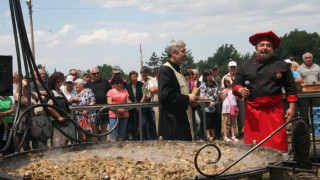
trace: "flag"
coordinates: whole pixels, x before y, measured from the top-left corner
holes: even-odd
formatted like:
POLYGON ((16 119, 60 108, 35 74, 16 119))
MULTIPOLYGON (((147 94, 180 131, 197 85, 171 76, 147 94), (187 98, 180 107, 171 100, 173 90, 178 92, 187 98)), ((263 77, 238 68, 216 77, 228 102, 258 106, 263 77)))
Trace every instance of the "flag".
POLYGON ((143 66, 143 58, 142 51, 141 42, 140 45, 140 57, 141 69, 143 66))

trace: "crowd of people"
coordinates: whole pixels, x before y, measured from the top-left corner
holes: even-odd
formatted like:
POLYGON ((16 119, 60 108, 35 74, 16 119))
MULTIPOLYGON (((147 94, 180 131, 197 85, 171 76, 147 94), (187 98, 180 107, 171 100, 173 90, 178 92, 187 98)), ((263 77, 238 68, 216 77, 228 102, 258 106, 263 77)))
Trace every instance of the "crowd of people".
MULTIPOLYGON (((251 36, 249 40, 255 47, 257 56, 242 63, 239 67, 235 61, 229 61, 228 66, 228 72, 220 79, 219 74, 219 67, 215 65, 203 71, 202 76, 193 66, 184 69, 180 66, 184 61, 187 55, 184 42, 180 40, 173 40, 168 43, 166 50, 169 60, 160 68, 151 69, 145 66, 141 68, 140 73, 134 70, 129 72, 129 82, 122 78, 122 72, 119 66, 113 67, 111 80, 101 79, 98 67, 90 68, 90 73, 86 73, 79 79, 77 69, 71 69, 66 77, 61 73, 54 73, 46 81, 43 69, 38 69, 40 77, 35 73, 36 82, 32 84, 29 93, 26 79, 22 80, 21 106, 17 110, 17 103, 19 99, 19 73, 15 72, 13 76, 14 96, 11 98, 7 96, 0 96, 0 125, 1 149, 6 143, 5 135, 13 124, 13 117, 18 110, 18 115, 31 105, 39 103, 41 99, 50 105, 60 106, 60 110, 48 106, 49 114, 44 111, 41 115, 51 116, 55 125, 59 127, 53 126, 51 135, 41 139, 34 137, 32 128, 27 135, 23 144, 23 150, 34 149, 48 146, 48 139, 51 138, 51 146, 59 146, 66 145, 70 140, 66 135, 75 138, 81 138, 86 141, 111 141, 140 140, 140 131, 144 140, 155 140, 159 138, 166 140, 198 140, 202 139, 212 141, 216 139, 237 143, 244 137, 244 142, 250 144, 253 140, 260 141, 283 123, 285 117, 293 117, 297 115, 298 109, 295 105, 298 100, 296 94, 295 83, 318 83, 320 76, 320 67, 313 63, 313 55, 308 52, 302 55, 304 64, 300 65, 293 59, 279 60, 271 54, 280 44, 280 40, 272 31, 251 36), (98 110, 78 110, 74 112, 74 123, 69 122, 70 106, 105 104, 140 103, 145 102, 159 102, 159 107, 142 108, 142 126, 139 125, 139 108, 123 108, 115 110, 119 118, 119 125, 115 128, 116 116, 114 111, 106 111, 98 118, 98 110), (76 133, 75 123, 86 128, 93 134, 103 134, 109 129, 115 129, 109 136, 92 137, 76 133), (204 89, 204 98, 211 101, 204 106, 198 105, 200 90, 204 89), (50 96, 42 85, 40 79, 45 83, 51 94, 50 96), (205 111, 206 129, 203 129, 203 111, 205 111), (238 112, 235 116, 232 112, 233 106, 237 106, 238 112), (287 93, 287 99, 283 102, 282 93, 287 93), (28 94, 31 94, 31 102, 28 101, 28 94)), ((299 100, 299 110, 300 114, 309 126, 308 114, 309 106, 320 106, 319 98, 299 100)), ((35 111, 31 111, 20 121, 15 142, 19 143, 25 131, 33 117, 39 116, 35 111)), ((286 151, 286 131, 284 130, 265 145, 286 151)), ((11 153, 16 150, 12 144, 6 152, 11 153)))

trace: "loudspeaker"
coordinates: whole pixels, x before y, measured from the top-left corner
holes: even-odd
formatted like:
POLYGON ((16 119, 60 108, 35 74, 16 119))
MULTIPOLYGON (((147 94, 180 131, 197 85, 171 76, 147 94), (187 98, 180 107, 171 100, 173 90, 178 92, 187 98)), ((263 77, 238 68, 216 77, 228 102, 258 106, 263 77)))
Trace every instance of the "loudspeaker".
POLYGON ((3 96, 12 96, 13 94, 13 81, 12 64, 12 56, 0 56, 0 95, 3 96))

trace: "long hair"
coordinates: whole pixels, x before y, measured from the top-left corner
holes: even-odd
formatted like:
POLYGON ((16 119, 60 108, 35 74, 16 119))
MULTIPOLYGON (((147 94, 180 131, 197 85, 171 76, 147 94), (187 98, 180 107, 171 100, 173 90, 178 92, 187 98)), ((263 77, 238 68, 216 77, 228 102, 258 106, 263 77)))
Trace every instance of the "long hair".
POLYGON ((210 70, 211 69, 206 69, 205 71, 204 69, 203 76, 203 82, 206 83, 207 83, 208 78, 206 77, 213 74, 212 73, 210 70))
POLYGON ((63 74, 59 73, 55 73, 51 75, 48 79, 48 89, 50 90, 54 90, 55 88, 56 81, 60 80, 63 81, 64 79, 64 78, 63 74))

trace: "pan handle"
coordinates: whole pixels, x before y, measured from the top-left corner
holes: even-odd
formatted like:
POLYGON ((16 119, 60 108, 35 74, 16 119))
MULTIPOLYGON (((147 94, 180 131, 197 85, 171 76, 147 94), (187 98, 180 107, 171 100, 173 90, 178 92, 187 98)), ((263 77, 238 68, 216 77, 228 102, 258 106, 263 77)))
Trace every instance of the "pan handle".
MULTIPOLYGON (((259 143, 253 147, 245 154, 230 165, 219 173, 212 175, 208 175, 204 174, 197 169, 199 173, 208 177, 216 177, 222 174, 231 168, 240 161, 256 149, 262 144, 268 140, 274 135, 278 132, 284 127, 290 123, 297 121, 302 119, 302 117, 297 117, 288 121, 281 126, 273 132, 267 137, 259 143)), ((202 149, 203 148, 199 149, 197 153, 199 153, 200 149, 201 151, 202 149)), ((195 165, 196 163, 198 161, 195 161, 195 165)), ((197 168, 197 165, 196 166, 197 168)))

